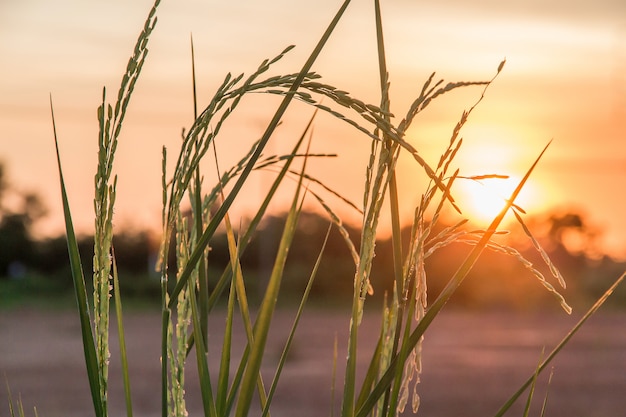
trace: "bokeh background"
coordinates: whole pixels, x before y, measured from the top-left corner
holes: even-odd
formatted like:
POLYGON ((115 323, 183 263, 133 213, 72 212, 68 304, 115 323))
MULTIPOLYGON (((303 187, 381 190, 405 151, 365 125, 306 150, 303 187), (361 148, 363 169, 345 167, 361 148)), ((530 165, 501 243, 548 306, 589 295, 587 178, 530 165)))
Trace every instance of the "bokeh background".
MULTIPOLYGON (((601 231, 602 251, 621 258, 626 255, 622 186, 626 177, 626 5, 616 0, 591 2, 491 1, 466 2, 451 0, 427 3, 403 0, 385 4, 383 12, 391 84, 392 110, 401 117, 432 71, 447 81, 491 79, 503 58, 508 62, 463 131, 465 143, 458 159, 462 175, 501 173, 518 179, 548 142, 553 141, 520 202, 529 212, 574 209, 601 231)), ((68 0, 56 1, 8 1, 0 3, 0 155, 8 181, 18 189, 39 193, 49 213, 37 225, 37 236, 51 236, 62 230, 49 101, 52 94, 69 192, 78 229, 87 232, 92 228, 92 196, 97 134, 96 109, 101 102, 103 85, 112 99, 151 1, 146 0, 101 2, 68 0)), ((158 229, 160 218, 160 173, 162 145, 176 155, 182 128, 190 126, 192 120, 190 38, 193 34, 196 51, 200 105, 206 104, 226 73, 251 73, 264 58, 273 57, 291 43, 298 47, 272 69, 272 73, 297 72, 338 6, 337 1, 323 0, 304 7, 288 1, 218 2, 187 0, 162 3, 147 63, 137 87, 120 142, 115 168, 119 174, 117 224, 158 229)), ((314 68, 328 82, 367 102, 378 103, 373 6, 355 1, 314 68)), ((322 115, 316 127, 313 151, 339 154, 337 158, 313 163, 311 172, 349 198, 359 200, 369 141, 345 126, 322 115)), ((418 119, 407 138, 431 163, 436 161, 463 109, 469 108, 481 93, 477 87, 444 97, 418 119)), ((237 160, 243 145, 257 139, 277 102, 264 98, 246 100, 238 122, 229 123, 218 148, 223 168, 237 160)), ((313 110, 301 104, 294 106, 268 149, 279 153, 288 139, 299 133, 313 110)), ((418 197, 414 187, 425 179, 413 160, 401 161, 400 187, 407 193, 406 216, 418 197)), ((467 214, 480 219, 475 187, 459 185, 458 197, 465 195, 467 214)), ((269 182, 260 174, 253 178, 253 188, 239 204, 243 214, 261 198, 253 190, 269 182)))

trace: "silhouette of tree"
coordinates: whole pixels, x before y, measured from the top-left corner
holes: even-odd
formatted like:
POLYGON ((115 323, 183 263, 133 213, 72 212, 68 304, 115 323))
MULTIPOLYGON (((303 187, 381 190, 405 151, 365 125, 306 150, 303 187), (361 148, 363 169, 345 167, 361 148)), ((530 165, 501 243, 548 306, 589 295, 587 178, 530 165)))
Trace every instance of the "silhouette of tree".
POLYGON ((3 209, 2 205, 3 197, 5 191, 7 187, 6 178, 5 167, 2 161, 0 161, 0 213, 1 213, 3 209))
POLYGON ((40 197, 32 192, 24 192, 15 189, 10 186, 7 178, 5 165, 0 161, 0 277, 16 276, 23 274, 27 265, 33 262, 34 254, 34 242, 32 234, 32 229, 35 222, 46 214, 46 209, 40 197), (12 194, 16 202, 10 208, 4 200, 8 193, 12 194))

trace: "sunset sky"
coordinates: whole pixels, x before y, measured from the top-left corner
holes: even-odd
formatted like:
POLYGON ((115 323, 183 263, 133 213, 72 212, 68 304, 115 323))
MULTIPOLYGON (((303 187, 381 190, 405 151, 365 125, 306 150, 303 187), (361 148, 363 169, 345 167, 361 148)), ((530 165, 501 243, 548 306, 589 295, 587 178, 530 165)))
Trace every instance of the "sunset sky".
MULTIPOLYGON (((463 131, 464 144, 457 161, 463 175, 499 173, 520 179, 549 140, 553 140, 520 202, 531 214, 550 209, 576 209, 604 232, 604 248, 609 254, 626 257, 626 217, 624 213, 626 174, 626 4, 623 0, 569 1, 509 0, 382 1, 393 112, 401 118, 431 72, 448 81, 491 79, 503 58, 508 62, 463 131)), ((152 2, 147 0, 97 2, 73 0, 5 0, 0 3, 0 158, 14 187, 41 193, 50 211, 40 230, 42 234, 60 233, 62 217, 49 102, 52 96, 69 196, 78 229, 89 233, 92 226, 93 177, 96 165, 97 137, 96 111, 105 85, 111 100, 116 96, 121 76, 152 2)), ((116 225, 157 226, 160 220, 161 148, 167 146, 171 163, 177 153, 182 128, 191 125, 190 33, 195 40, 200 106, 205 105, 228 72, 251 74, 263 59, 273 57, 291 43, 297 47, 270 71, 271 75, 298 71, 341 3, 337 0, 302 2, 283 0, 235 1, 163 0, 149 55, 126 119, 116 159, 116 171, 119 175, 116 225)), ((327 82, 373 105, 379 103, 373 8, 372 1, 354 0, 314 68, 327 82)), ((312 151, 339 154, 338 158, 316 161, 310 172, 359 204, 370 141, 327 115, 317 119, 312 151)), ((475 86, 443 97, 417 119, 406 139, 435 166, 463 109, 471 107, 482 92, 475 86)), ((217 143, 222 171, 238 160, 263 131, 278 103, 277 98, 255 97, 248 100, 217 143)), ((267 151, 275 154, 289 148, 313 111, 299 102, 290 110, 267 151)), ((407 216, 425 184, 423 173, 415 162, 405 157, 400 164, 400 186, 407 216)), ((239 207, 253 206, 262 196, 256 189, 270 183, 271 173, 254 175, 239 207)), ((461 202, 468 216, 479 216, 469 196, 461 202)), ((350 212, 329 196, 329 200, 341 212, 350 212)), ((213 170, 207 164, 205 175, 210 182, 213 170)), ((468 190, 459 185, 459 199, 468 190)))

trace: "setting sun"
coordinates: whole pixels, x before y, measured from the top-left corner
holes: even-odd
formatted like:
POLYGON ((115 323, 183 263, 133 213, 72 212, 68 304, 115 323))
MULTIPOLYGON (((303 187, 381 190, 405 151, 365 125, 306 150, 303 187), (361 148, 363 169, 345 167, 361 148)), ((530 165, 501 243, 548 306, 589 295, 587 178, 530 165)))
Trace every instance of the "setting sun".
MULTIPOLYGON (((505 178, 467 179, 462 179, 458 180, 458 189, 457 196, 459 201, 460 207, 464 214, 474 221, 482 223, 491 221, 502 209, 516 187, 519 183, 520 179, 517 175, 505 178)), ((536 205, 537 195, 536 189, 532 182, 527 182, 516 200, 515 205, 525 210, 534 209, 536 205)))
MULTIPOLYGON (((500 212, 530 166, 541 149, 521 145, 528 142, 529 133, 521 129, 516 129, 498 124, 483 124, 471 125, 467 130, 467 140, 459 153, 457 161, 461 172, 453 187, 453 193, 463 214, 473 222, 481 224, 490 222, 500 212)), ((515 206, 532 213, 545 208, 546 199, 540 199, 539 194, 548 194, 540 180, 539 172, 533 172, 515 200, 515 206)))

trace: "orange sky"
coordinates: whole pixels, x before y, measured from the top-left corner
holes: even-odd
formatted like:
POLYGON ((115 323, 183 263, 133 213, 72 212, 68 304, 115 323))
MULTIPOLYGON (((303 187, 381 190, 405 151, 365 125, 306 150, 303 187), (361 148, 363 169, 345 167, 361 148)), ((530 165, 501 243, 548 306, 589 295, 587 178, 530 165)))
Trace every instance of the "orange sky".
MULTIPOLYGON (((463 175, 495 173, 521 177, 548 141, 554 140, 531 182, 526 207, 531 213, 548 208, 574 206, 605 231, 605 249, 614 255, 626 255, 626 217, 622 212, 626 175, 626 2, 613 0, 579 2, 551 1, 403 1, 383 2, 393 112, 401 116, 432 70, 447 81, 489 79, 505 56, 508 63, 463 131, 465 143, 458 160, 463 175)), ((105 84, 112 98, 152 1, 80 1, 8 0, 0 3, 0 157, 7 165, 9 178, 15 186, 40 192, 51 210, 44 229, 49 233, 60 232, 61 211, 48 99, 52 92, 67 185, 77 228, 86 231, 91 229, 97 131, 96 111, 105 84)), ((190 82, 189 34, 194 33, 201 103, 206 103, 227 72, 252 72, 263 59, 271 57, 291 43, 298 47, 274 68, 274 73, 297 72, 341 2, 333 0, 319 0, 304 7, 287 0, 247 2, 164 0, 145 69, 136 89, 120 141, 116 162, 118 176, 117 225, 135 224, 141 227, 159 222, 161 146, 166 145, 173 160, 182 128, 190 125, 192 110, 190 82)), ((355 1, 314 68, 326 81, 368 102, 379 103, 372 2, 355 1)), ((340 158, 316 162, 311 173, 328 182, 359 204, 369 140, 327 117, 318 118, 313 152, 338 153, 340 158)), ((481 93, 477 87, 442 98, 417 120, 407 139, 434 165, 463 109, 469 108, 481 93)), ((224 170, 262 133, 277 100, 259 97, 249 100, 217 144, 224 170)), ((279 152, 303 127, 312 110, 298 103, 290 112, 267 152, 279 152)), ((407 209, 419 198, 421 172, 410 159, 401 160, 400 184, 407 209)), ((268 173, 255 176, 246 194, 248 205, 262 197, 255 189, 271 181, 268 173)))

